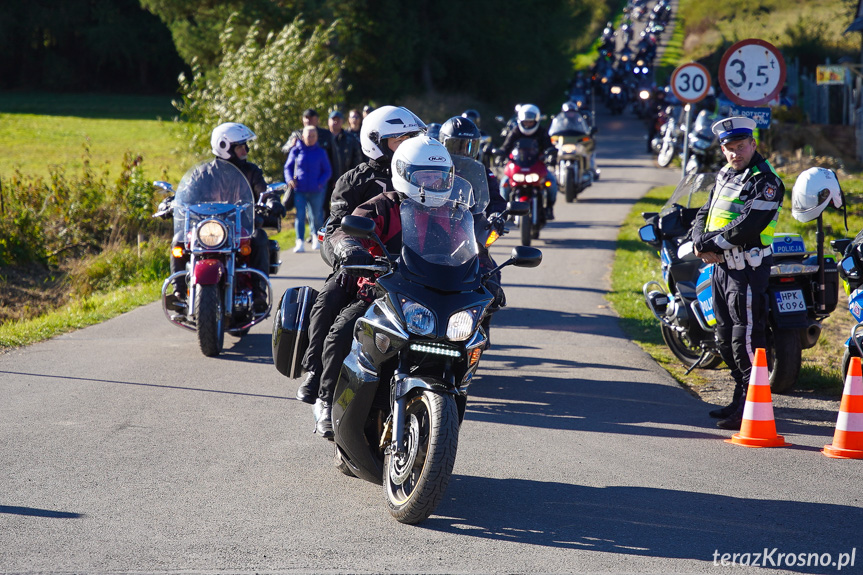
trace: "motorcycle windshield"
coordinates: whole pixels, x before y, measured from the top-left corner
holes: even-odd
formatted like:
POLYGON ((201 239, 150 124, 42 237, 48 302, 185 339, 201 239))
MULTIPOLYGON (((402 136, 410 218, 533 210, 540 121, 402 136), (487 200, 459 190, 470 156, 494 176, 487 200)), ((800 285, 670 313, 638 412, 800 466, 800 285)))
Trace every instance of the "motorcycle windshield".
POLYGON ((699 112, 696 118, 693 131, 706 134, 712 135, 711 127, 719 118, 717 115, 709 113, 706 109, 699 112))
POLYGON ((409 199, 403 200, 400 205, 402 229, 402 247, 400 273, 408 280, 439 291, 464 291, 477 288, 479 283, 478 248, 474 231, 474 219, 470 209, 473 201, 471 186, 466 180, 456 175, 453 188, 446 200, 422 203, 409 199))
POLYGON ((675 211, 675 206, 681 206, 684 208, 699 208, 707 202, 709 194, 715 184, 717 173, 699 173, 688 175, 683 178, 679 183, 673 193, 660 212, 660 217, 675 211))
POLYGON ((475 214, 479 214, 484 212, 490 202, 490 194, 488 186, 488 172, 486 167, 481 163, 471 158, 462 156, 452 156, 456 176, 461 177, 469 183, 473 191, 474 203, 470 211, 475 214))
POLYGON ((180 181, 174 201, 174 233, 184 232, 186 224, 186 219, 190 219, 190 228, 194 226, 198 221, 211 218, 224 219, 235 213, 239 213, 242 237, 250 237, 254 227, 254 197, 249 183, 238 168, 225 160, 215 159, 197 165, 188 171, 180 181))
POLYGON ((589 127, 581 114, 575 114, 573 117, 569 117, 564 114, 558 114, 552 121, 549 131, 549 136, 585 134, 589 132, 589 127))

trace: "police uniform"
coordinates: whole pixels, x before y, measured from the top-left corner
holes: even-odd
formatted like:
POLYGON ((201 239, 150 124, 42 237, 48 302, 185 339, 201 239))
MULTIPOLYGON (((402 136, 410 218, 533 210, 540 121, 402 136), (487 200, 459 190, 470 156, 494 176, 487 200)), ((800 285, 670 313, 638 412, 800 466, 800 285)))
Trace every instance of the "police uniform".
MULTIPOLYGON (((728 429, 739 429, 755 348, 767 348, 766 328, 769 306, 767 290, 772 260, 771 245, 784 194, 784 185, 769 163, 756 151, 748 165, 738 172, 729 163, 718 173, 715 185, 706 204, 698 211, 692 229, 692 239, 698 252, 721 253, 725 260, 715 265, 712 282, 716 322, 715 335, 722 358, 729 367, 736 385, 730 406, 710 412, 712 417, 724 418, 716 425, 728 429)), ((715 123, 712 128, 722 144, 751 137, 756 125, 750 118, 732 117, 715 123)))

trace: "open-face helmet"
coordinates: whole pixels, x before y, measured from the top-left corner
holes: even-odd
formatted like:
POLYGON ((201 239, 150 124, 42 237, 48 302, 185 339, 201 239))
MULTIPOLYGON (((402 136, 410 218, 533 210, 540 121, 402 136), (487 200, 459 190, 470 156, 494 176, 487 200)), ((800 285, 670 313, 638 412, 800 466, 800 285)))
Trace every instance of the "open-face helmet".
POLYGON ((256 135, 245 125, 237 123, 223 123, 216 127, 211 134, 211 145, 212 153, 218 157, 224 159, 231 159, 233 153, 232 148, 237 145, 244 144, 252 140, 256 139, 256 135))
POLYGON ((454 183, 454 169, 451 157, 444 145, 428 136, 422 135, 403 142, 392 156, 392 180, 393 186, 400 196, 433 207, 438 207, 444 204, 450 196, 454 183))
POLYGON ((360 140, 363 153, 370 159, 392 158, 393 153, 385 140, 392 138, 396 138, 406 135, 416 135, 425 132, 427 126, 415 114, 403 107, 389 106, 383 106, 372 111, 363 121, 360 134, 360 140))
POLYGON ((835 171, 825 168, 813 167, 801 173, 798 177, 792 190, 792 214, 795 219, 801 222, 808 222, 817 218, 831 201, 836 209, 843 205, 843 195, 835 171))

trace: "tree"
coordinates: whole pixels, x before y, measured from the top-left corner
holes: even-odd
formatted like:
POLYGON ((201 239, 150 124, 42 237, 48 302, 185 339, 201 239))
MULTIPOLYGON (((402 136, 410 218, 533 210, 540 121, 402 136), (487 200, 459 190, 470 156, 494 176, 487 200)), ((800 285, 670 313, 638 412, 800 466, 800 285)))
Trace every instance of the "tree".
POLYGON ((232 14, 219 37, 221 60, 217 68, 208 72, 194 60, 191 81, 182 75, 179 83, 183 101, 174 103, 185 119, 188 139, 194 151, 208 154, 210 133, 214 127, 224 122, 238 122, 247 125, 259 138, 251 144, 254 159, 270 177, 280 180, 285 157, 281 147, 295 128, 299 127, 302 111, 309 106, 324 111, 337 105, 343 98, 340 75, 341 63, 328 48, 337 23, 325 27, 317 26, 307 35, 303 22, 297 19, 277 33, 271 31, 261 42, 259 23, 251 24, 243 39, 237 38, 234 23, 236 16, 232 14))

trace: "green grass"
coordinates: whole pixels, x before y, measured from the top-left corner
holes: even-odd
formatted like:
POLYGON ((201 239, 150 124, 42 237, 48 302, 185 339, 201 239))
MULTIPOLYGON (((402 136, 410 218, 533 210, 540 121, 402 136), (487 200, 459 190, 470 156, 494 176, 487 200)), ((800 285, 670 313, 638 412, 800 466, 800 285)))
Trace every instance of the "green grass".
MULTIPOLYGON (((696 370, 686 376, 684 366, 671 353, 662 340, 658 322, 644 303, 642 287, 647 281, 654 280, 665 286, 661 276, 658 253, 638 238, 638 229, 645 224, 641 212, 658 211, 674 191, 672 186, 653 188, 632 209, 620 230, 611 277, 612 288, 607 298, 621 318, 622 327, 631 339, 639 345, 677 380, 690 386, 699 386, 707 382, 702 370, 696 370)), ((846 338, 854 322, 847 310, 847 301, 840 295, 840 302, 833 314, 823 323, 824 332, 815 347, 803 351, 803 363, 796 390, 815 390, 836 394, 842 392, 842 375, 839 368, 846 338)), ((849 233, 845 234, 841 214, 831 210, 825 211, 825 255, 834 255, 830 249, 829 240, 841 237, 853 237, 858 229, 863 228, 863 210, 859 192, 863 191, 863 180, 843 181, 843 187, 849 196, 849 233)), ((792 218, 790 212, 790 191, 794 179, 785 181, 788 189, 777 231, 802 233, 809 248, 814 251, 815 241, 815 224, 801 224, 792 218)))
POLYGON ((176 182, 196 160, 182 149, 180 125, 172 119, 170 97, 122 96, 0 93, 0 141, 5 143, 4 154, 0 155, 0 179, 9 178, 15 169, 26 175, 47 177, 53 168, 78 173, 82 168, 84 143, 89 143, 92 166, 99 172, 107 171, 113 177, 118 176, 123 155, 126 151, 142 156, 144 172, 148 180, 163 179, 176 182))

